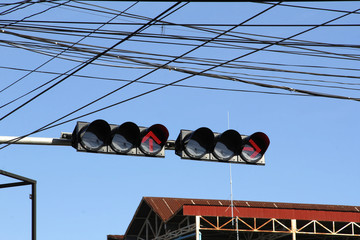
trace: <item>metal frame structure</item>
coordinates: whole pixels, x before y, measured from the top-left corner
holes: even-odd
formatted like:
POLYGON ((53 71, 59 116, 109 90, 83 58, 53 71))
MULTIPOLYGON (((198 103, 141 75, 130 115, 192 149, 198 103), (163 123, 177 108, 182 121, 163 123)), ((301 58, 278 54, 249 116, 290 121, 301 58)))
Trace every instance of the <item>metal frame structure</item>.
POLYGON ((236 201, 234 207, 230 211, 229 201, 219 200, 160 198, 144 197, 139 206, 124 236, 116 238, 112 234, 110 239, 139 240, 203 240, 235 239, 248 240, 273 240, 277 239, 288 240, 351 240, 360 239, 360 208, 355 206, 322 205, 306 204, 276 203, 236 201))
POLYGON ((37 182, 35 180, 31 179, 21 176, 2 170, 0 170, 0 175, 1 175, 15 179, 20 181, 21 182, 17 182, 2 184, 0 184, 0 189, 4 188, 15 187, 20 186, 31 185, 31 196, 30 198, 32 202, 31 213, 32 217, 31 218, 31 238, 32 240, 36 240, 36 199, 37 201, 36 192, 36 186, 37 182))
POLYGON ((246 218, 241 218, 237 217, 233 218, 215 217, 206 217, 200 216, 200 224, 199 231, 214 231, 237 232, 243 233, 244 236, 248 236, 244 239, 254 239, 250 236, 258 235, 258 239, 275 239, 282 238, 287 236, 293 240, 300 239, 328 239, 328 237, 337 237, 337 239, 360 239, 360 223, 352 222, 321 221, 315 220, 280 219, 272 218, 268 219, 246 218), (237 223, 235 227, 231 224, 235 219, 237 223), (220 222, 226 222, 224 223, 220 225, 220 222))
POLYGON ((222 237, 225 239, 235 239, 235 235, 241 234, 241 239, 251 240, 252 239, 262 240, 285 239, 290 239, 294 240, 299 239, 339 239, 343 240, 350 239, 360 239, 360 223, 352 222, 328 222, 313 220, 279 219, 273 218, 269 219, 243 218, 236 217, 232 218, 226 217, 217 217, 195 216, 190 221, 189 217, 184 217, 185 226, 181 226, 180 222, 178 228, 163 232, 164 223, 163 222, 155 228, 147 218, 141 227, 138 236, 132 236, 124 239, 144 240, 153 239, 151 240, 192 239, 196 240, 205 239, 216 239, 222 237), (231 224, 236 220, 236 225, 231 224), (199 223, 189 223, 194 221, 199 223), (163 233, 161 236, 159 233, 163 233))

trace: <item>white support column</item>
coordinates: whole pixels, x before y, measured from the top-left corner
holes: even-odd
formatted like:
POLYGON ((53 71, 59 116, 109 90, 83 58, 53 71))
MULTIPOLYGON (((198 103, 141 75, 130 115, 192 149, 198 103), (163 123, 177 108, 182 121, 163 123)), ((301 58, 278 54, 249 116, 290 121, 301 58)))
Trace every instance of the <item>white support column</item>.
POLYGON ((296 240, 297 225, 296 219, 291 219, 291 226, 292 236, 292 240, 296 240))
POLYGON ((195 216, 196 224, 196 240, 201 240, 200 225, 200 216, 195 216))

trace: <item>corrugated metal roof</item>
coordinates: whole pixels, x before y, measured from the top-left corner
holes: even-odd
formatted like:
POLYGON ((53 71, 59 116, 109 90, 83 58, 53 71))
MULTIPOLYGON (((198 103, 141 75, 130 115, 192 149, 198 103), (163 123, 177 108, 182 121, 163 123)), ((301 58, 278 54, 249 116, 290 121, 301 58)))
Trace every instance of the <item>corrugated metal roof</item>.
MULTIPOLYGON (((163 221, 167 221, 173 216, 181 210, 184 205, 193 205, 218 206, 231 206, 231 200, 221 200, 199 199, 176 198, 154 197, 144 197, 143 199, 163 221)), ((331 205, 315 204, 302 204, 292 203, 270 202, 246 201, 233 201, 233 205, 236 207, 245 207, 281 209, 292 209, 315 210, 331 211, 348 212, 360 212, 360 206, 331 205)))
POLYGON ((124 238, 124 236, 122 235, 107 235, 107 240, 123 240, 124 238))

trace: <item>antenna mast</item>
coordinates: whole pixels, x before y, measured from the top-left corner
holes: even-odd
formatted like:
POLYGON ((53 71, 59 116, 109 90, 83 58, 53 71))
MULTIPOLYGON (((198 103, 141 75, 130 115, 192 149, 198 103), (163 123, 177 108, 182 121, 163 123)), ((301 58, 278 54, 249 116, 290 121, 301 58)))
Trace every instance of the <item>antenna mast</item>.
MULTIPOLYGON (((230 204, 231 210, 232 222, 232 226, 234 226, 234 212, 233 195, 232 178, 232 174, 231 163, 229 163, 230 175, 230 190, 231 206, 230 204)), ((237 240, 239 240, 238 222, 237 216, 236 218, 236 228, 237 240)), ((228 129, 230 128, 229 117, 229 111, 228 114, 228 129)))

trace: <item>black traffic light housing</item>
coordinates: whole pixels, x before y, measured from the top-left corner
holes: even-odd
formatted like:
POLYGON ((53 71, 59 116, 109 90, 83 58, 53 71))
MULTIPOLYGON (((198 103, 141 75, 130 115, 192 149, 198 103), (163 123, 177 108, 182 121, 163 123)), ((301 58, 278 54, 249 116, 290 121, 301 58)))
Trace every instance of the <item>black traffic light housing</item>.
POLYGON ((194 131, 188 130, 181 130, 175 142, 175 153, 184 159, 188 159, 212 161, 235 163, 253 164, 260 165, 265 165, 264 154, 270 143, 269 139, 265 133, 257 132, 249 136, 241 136, 236 130, 228 130, 222 133, 214 133, 209 128, 203 127, 194 131))
POLYGON ((120 125, 110 124, 103 120, 96 120, 90 123, 88 122, 78 122, 72 134, 72 146, 78 151, 129 155, 140 156, 161 157, 165 157, 164 148, 169 134, 167 128, 160 124, 155 124, 148 128, 138 126, 134 123, 130 122, 126 122, 120 125))
POLYGON ((190 130, 182 130, 175 141, 167 141, 169 133, 166 127, 160 124, 155 124, 149 127, 140 127, 132 122, 126 122, 120 125, 110 124, 103 120, 99 119, 92 122, 77 122, 72 134, 72 145, 77 151, 139 156, 160 157, 165 157, 165 148, 175 150, 175 153, 184 159, 212 161, 234 163, 265 165, 264 155, 270 143, 269 139, 265 133, 257 132, 249 136, 240 135, 237 131, 231 129, 221 133, 216 133, 206 127, 202 127, 194 131, 190 130))

